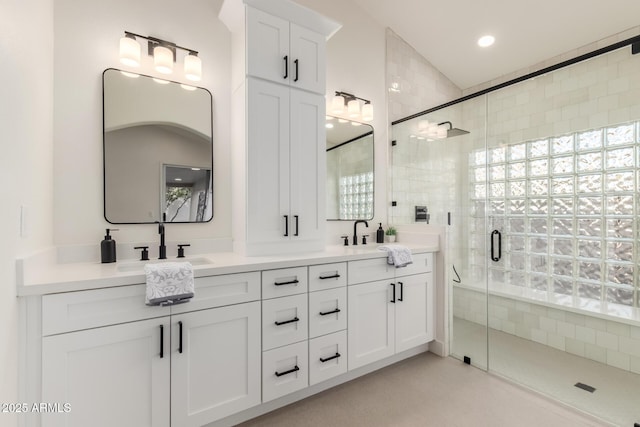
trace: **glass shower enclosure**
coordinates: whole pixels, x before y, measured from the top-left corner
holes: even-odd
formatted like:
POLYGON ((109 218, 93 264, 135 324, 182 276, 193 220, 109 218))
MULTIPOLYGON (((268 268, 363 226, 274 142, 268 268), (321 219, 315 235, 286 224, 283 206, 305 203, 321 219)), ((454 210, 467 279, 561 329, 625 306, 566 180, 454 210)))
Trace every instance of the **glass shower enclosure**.
POLYGON ((640 223, 640 55, 634 55, 629 44, 637 44, 639 37, 582 58, 393 123, 392 174, 392 223, 401 224, 415 223, 417 207, 425 207, 429 214, 429 225, 445 226, 445 278, 448 295, 449 354, 474 366, 508 378, 615 425, 632 425, 640 420, 636 402, 640 385, 640 303, 639 299, 640 223))

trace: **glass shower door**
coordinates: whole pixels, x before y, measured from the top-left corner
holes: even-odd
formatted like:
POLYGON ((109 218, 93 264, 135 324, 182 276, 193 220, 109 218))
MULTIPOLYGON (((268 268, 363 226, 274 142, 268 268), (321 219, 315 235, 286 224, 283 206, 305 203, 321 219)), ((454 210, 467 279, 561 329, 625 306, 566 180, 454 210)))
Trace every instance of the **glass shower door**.
POLYGON ((486 150, 485 146, 486 100, 483 96, 393 125, 392 168, 392 205, 390 215, 394 224, 412 224, 417 231, 430 228, 442 234, 445 243, 441 249, 445 253, 444 278, 446 288, 448 315, 445 326, 449 354, 482 369, 487 369, 487 240, 486 230, 487 181, 486 150), (438 138, 430 129, 442 123, 449 129, 445 137, 438 138), (428 215, 426 221, 415 214, 418 208, 426 211, 428 215))

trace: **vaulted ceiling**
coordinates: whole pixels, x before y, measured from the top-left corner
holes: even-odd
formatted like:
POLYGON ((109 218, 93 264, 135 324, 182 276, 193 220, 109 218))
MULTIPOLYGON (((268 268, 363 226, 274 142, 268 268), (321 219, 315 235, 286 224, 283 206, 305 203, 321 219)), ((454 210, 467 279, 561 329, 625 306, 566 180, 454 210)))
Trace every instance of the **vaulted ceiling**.
POLYGON ((640 0, 440 0, 354 0, 382 24, 390 28, 412 46, 434 66, 452 80, 462 90, 538 63, 564 53, 640 25, 640 0), (479 36, 490 34, 496 38, 495 45, 481 49, 476 43, 479 36))

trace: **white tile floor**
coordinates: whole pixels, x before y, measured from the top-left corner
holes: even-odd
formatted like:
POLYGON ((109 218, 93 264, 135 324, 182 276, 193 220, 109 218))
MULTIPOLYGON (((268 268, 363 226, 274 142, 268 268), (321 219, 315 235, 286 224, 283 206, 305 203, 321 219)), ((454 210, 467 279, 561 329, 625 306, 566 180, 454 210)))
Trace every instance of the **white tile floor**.
MULTIPOLYGON (((636 422, 640 422, 640 375, 609 366, 561 351, 505 333, 489 329, 489 368, 494 374, 498 374, 578 409, 590 413, 615 425, 632 427, 636 422), (596 392, 590 393, 574 386, 578 381, 596 388, 596 392)), ((457 357, 470 356, 473 365, 486 368, 487 360, 486 329, 480 325, 454 317, 452 351, 457 357)))

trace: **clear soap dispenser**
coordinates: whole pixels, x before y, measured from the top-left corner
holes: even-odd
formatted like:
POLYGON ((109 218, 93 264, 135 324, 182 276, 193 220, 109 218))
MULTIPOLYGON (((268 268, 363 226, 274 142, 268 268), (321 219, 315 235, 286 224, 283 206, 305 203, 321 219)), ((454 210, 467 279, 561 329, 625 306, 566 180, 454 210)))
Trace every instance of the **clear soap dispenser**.
POLYGON ((116 262, 116 242, 112 238, 110 234, 111 231, 119 231, 116 229, 107 229, 104 238, 101 243, 101 263, 111 263, 116 262))

